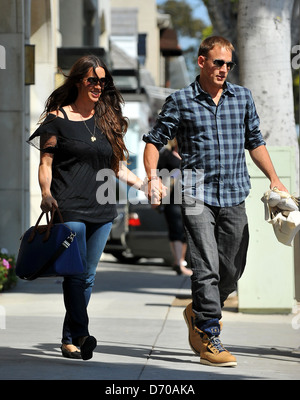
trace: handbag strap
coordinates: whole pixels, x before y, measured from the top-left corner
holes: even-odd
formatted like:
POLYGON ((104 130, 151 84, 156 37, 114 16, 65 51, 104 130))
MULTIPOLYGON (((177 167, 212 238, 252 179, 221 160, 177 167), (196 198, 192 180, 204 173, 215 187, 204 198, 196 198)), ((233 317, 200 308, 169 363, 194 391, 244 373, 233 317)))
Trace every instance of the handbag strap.
POLYGON ((58 208, 58 207, 53 204, 52 207, 50 221, 49 218, 48 212, 42 212, 39 217, 28 239, 28 243, 32 242, 38 229, 39 224, 44 214, 46 214, 47 226, 46 232, 43 241, 47 241, 48 240, 50 236, 50 232, 53 225, 54 217, 56 211, 58 215, 61 223, 64 223, 62 216, 58 208))
POLYGON ((65 250, 69 248, 69 247, 72 243, 76 235, 77 234, 71 231, 69 236, 62 242, 60 246, 57 250, 44 265, 30 276, 24 279, 29 280, 33 280, 37 278, 45 272, 46 272, 49 267, 58 259, 65 250))
POLYGON ((49 223, 48 224, 47 229, 45 235, 43 239, 43 242, 45 242, 49 239, 50 235, 51 228, 53 227, 53 224, 55 212, 57 212, 58 215, 61 223, 64 223, 62 216, 58 208, 58 207, 53 204, 52 207, 51 214, 51 218, 49 223))

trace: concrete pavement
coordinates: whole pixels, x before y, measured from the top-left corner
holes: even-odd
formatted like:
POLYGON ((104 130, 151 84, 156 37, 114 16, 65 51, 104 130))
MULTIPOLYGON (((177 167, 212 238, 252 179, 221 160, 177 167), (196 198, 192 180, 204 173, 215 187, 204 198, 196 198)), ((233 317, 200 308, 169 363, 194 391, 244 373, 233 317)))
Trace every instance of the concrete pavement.
MULTIPOLYGON (((161 381, 186 381, 196 386, 196 381, 209 380, 298 380, 300 376, 300 314, 284 315, 256 315, 242 314, 231 308, 232 304, 227 301, 223 316, 222 342, 237 358, 238 364, 237 368, 220 368, 201 365, 198 358, 188 347, 187 330, 182 314, 184 308, 190 301, 190 278, 178 276, 170 269, 153 260, 134 265, 123 265, 115 263, 112 257, 104 256, 100 263, 95 286, 89 308, 90 324, 90 333, 97 338, 98 344, 93 358, 88 361, 66 359, 62 357, 59 346, 64 310, 60 278, 39 279, 32 282, 19 281, 15 289, 0 295, 0 380, 7 380, 98 380, 105 383, 103 390, 117 391, 117 386, 111 387, 115 382, 127 380, 127 387, 131 380, 136 386, 143 381, 154 381, 157 385, 161 381)), ((151 387, 151 390, 166 390, 161 388, 151 387)))

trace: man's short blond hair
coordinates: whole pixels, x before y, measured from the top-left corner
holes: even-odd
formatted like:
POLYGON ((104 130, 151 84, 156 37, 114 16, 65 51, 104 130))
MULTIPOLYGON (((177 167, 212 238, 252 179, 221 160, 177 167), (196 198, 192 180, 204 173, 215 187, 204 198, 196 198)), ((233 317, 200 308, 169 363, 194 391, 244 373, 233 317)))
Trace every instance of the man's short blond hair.
POLYGON ((212 36, 207 38, 201 43, 201 44, 199 48, 198 55, 198 57, 201 56, 207 57, 210 50, 211 50, 216 46, 224 47, 225 48, 232 51, 232 52, 236 50, 235 49, 231 42, 230 42, 226 39, 220 36, 212 36))

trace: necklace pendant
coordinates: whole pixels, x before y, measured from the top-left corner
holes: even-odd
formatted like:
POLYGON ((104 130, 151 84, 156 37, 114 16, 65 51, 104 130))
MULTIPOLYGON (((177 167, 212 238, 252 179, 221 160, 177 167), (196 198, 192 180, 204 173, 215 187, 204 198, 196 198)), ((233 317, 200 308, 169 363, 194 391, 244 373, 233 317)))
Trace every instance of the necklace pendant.
POLYGON ((91 139, 92 142, 96 141, 96 137, 94 136, 92 136, 91 139))

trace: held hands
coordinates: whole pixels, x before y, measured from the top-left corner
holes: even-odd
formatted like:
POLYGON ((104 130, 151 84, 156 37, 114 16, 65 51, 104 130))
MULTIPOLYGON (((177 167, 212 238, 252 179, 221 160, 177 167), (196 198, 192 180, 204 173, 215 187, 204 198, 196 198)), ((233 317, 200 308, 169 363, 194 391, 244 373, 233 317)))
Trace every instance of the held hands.
POLYGON ((162 183, 161 179, 157 176, 152 176, 150 179, 146 178, 145 179, 141 187, 150 201, 153 207, 156 207, 160 205, 162 198, 163 198, 168 195, 167 194, 167 187, 162 183))

